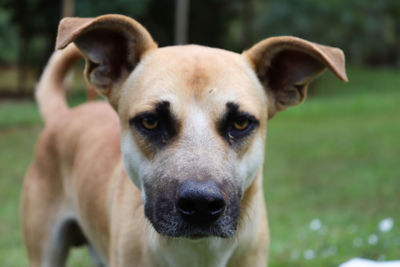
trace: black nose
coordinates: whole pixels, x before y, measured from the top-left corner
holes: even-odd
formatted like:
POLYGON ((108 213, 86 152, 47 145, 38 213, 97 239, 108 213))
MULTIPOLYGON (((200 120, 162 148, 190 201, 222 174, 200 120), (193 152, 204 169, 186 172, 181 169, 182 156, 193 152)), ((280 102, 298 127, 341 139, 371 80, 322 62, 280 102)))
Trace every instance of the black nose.
POLYGON ((185 181, 182 185, 178 192, 177 196, 176 207, 179 213, 185 221, 194 224, 209 224, 215 221, 224 212, 226 204, 221 190, 215 181, 185 181))

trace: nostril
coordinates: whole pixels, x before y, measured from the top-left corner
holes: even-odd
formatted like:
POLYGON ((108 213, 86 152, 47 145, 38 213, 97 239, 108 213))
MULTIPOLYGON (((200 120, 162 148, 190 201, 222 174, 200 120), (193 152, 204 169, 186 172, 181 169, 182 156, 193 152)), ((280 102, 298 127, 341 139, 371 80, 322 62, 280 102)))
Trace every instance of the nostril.
POLYGON ((191 224, 204 225, 213 223, 225 212, 226 204, 222 192, 218 185, 214 182, 210 181, 185 181, 180 188, 177 194, 176 204, 176 210, 181 216, 183 220, 191 224))
POLYGON ((224 211, 225 205, 225 201, 222 199, 217 199, 219 200, 215 200, 209 203, 208 208, 208 212, 209 210, 210 215, 215 216, 216 216, 220 214, 224 211))
POLYGON ((207 198, 207 196, 201 196, 203 197, 198 196, 194 197, 193 196, 189 197, 182 197, 177 200, 176 205, 177 211, 182 215, 184 219, 189 221, 193 223, 203 223, 205 222, 210 223, 214 221, 224 212, 225 208, 225 202, 223 198, 211 199, 207 198))
POLYGON ((195 213, 196 211, 196 204, 193 200, 184 198, 180 198, 177 203, 177 207, 180 212, 185 215, 191 215, 195 213))

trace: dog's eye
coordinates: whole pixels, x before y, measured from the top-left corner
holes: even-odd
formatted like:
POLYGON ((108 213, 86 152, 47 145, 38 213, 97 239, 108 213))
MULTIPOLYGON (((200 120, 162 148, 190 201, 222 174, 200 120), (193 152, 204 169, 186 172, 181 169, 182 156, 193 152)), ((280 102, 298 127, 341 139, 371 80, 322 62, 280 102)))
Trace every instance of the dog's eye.
POLYGON ((259 125, 259 120, 253 115, 245 111, 241 111, 238 104, 229 102, 225 105, 227 106, 227 110, 225 114, 218 122, 218 129, 222 137, 224 137, 227 142, 232 145, 235 144, 239 144, 241 139, 246 137, 250 135, 259 125))
POLYGON ((148 130, 152 130, 156 129, 159 124, 159 121, 157 117, 155 116, 148 116, 143 118, 142 117, 141 123, 144 128, 148 130))
POLYGON ((170 106, 169 102, 163 101, 165 102, 156 103, 154 109, 142 112, 137 114, 129 120, 129 124, 132 131, 142 136, 147 143, 149 145, 153 148, 160 148, 170 143, 174 138, 176 136, 179 129, 179 123, 170 110, 170 106))
POLYGON ((242 131, 246 130, 249 126, 250 124, 250 120, 246 117, 242 116, 238 118, 233 122, 233 128, 238 131, 242 131))

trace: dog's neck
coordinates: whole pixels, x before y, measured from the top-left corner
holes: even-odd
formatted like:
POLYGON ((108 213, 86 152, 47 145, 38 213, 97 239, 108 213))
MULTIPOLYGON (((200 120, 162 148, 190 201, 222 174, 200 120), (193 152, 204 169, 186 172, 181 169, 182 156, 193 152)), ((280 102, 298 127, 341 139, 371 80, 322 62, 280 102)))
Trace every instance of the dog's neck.
POLYGON ((243 252, 247 251, 249 247, 253 246, 252 241, 257 233, 253 230, 258 229, 258 225, 262 220, 263 213, 255 212, 257 210, 254 206, 258 198, 263 198, 262 185, 262 170, 260 170, 255 180, 245 192, 242 202, 241 215, 241 219, 238 224, 238 228, 234 237, 226 239, 216 237, 199 239, 196 240, 165 237, 158 234, 153 231, 149 232, 150 248, 151 253, 155 266, 184 267, 190 266, 195 267, 202 267, 206 266, 215 267, 220 267, 227 266, 230 261, 243 252), (241 224, 241 220, 250 216, 252 219, 247 221, 246 224, 241 224))

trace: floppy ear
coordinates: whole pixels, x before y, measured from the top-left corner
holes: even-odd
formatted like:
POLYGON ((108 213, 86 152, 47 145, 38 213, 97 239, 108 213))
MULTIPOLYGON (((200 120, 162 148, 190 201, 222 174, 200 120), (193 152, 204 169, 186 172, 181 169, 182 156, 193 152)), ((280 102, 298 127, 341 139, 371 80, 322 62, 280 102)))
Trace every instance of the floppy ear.
POLYGON ((111 104, 115 107, 119 96, 119 88, 123 82, 135 67, 146 52, 157 47, 151 36, 143 26, 134 20, 128 17, 120 15, 105 15, 94 18, 65 18, 60 22, 56 44, 56 49, 61 49, 66 47, 69 43, 74 42, 84 55, 86 61, 85 74, 87 81, 95 87, 100 93, 108 98, 111 104))
POLYGON ((345 59, 342 50, 333 47, 325 46, 303 40, 299 38, 287 36, 281 37, 274 37, 266 39, 258 43, 248 50, 242 53, 250 62, 260 81, 267 91, 268 97, 268 117, 272 118, 277 111, 281 111, 292 105, 296 105, 304 101, 306 97, 307 89, 308 84, 322 72, 325 68, 329 68, 337 77, 344 81, 348 81, 345 70, 345 59))

